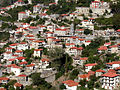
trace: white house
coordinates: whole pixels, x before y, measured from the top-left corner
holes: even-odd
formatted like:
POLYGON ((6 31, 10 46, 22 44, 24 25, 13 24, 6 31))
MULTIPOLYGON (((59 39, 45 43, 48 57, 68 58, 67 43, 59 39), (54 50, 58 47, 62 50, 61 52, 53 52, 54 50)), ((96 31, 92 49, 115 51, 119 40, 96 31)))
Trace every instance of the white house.
POLYGON ((97 72, 95 73, 97 78, 99 76, 100 76, 105 73, 105 71, 100 69, 95 71, 97 72))
POLYGON ((108 69, 114 69, 118 67, 120 67, 120 61, 112 61, 114 62, 106 63, 106 65, 108 69))
POLYGON ((23 68, 16 65, 15 65, 11 67, 11 73, 12 71, 15 75, 16 76, 20 75, 21 73, 21 69, 23 68))
POLYGON ((22 42, 18 44, 17 49, 20 50, 25 50, 29 48, 28 44, 26 42, 22 42))
POLYGON ((111 72, 107 72, 109 73, 106 73, 100 76, 103 76, 101 78, 102 88, 108 89, 111 90, 116 89, 114 88, 119 87, 119 81, 120 83, 119 76, 119 75, 115 73, 111 72))
POLYGON ((49 59, 44 58, 40 60, 40 68, 47 68, 45 67, 49 66, 49 59))
POLYGON ((78 82, 76 82, 72 80, 69 80, 61 82, 65 85, 67 90, 77 90, 78 82))
POLYGON ((28 18, 28 16, 26 12, 19 12, 18 15, 18 20, 22 20, 28 18))
POLYGON ((42 53, 42 50, 44 49, 35 49, 34 52, 33 56, 36 57, 41 57, 42 53))
POLYGON ((5 77, 0 77, 0 83, 5 84, 7 84, 9 80, 9 78, 5 77))
POLYGON ((88 63, 90 64, 85 64, 85 71, 88 72, 95 66, 98 64, 96 63, 88 63))

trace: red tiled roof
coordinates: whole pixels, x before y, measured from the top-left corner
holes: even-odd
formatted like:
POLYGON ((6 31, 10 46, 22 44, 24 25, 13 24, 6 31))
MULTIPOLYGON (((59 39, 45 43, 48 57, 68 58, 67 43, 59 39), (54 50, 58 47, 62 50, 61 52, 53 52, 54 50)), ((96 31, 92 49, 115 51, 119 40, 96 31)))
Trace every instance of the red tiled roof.
POLYGON ((21 44, 26 44, 26 42, 20 42, 22 43, 18 43, 21 44))
POLYGON ((115 48, 119 46, 117 45, 114 45, 110 46, 110 48, 115 48))
POLYGON ((52 40, 58 42, 62 40, 59 39, 54 39, 56 40, 52 40))
POLYGON ((21 65, 23 64, 27 64, 27 62, 25 61, 23 62, 18 63, 21 65))
POLYGON ((45 41, 36 40, 32 42, 34 42, 41 43, 45 41))
POLYGON ((85 39, 78 38, 80 39, 77 40, 84 41, 85 39))
POLYGON ((0 90, 7 90, 4 88, 0 88, 0 90))
POLYGON ((26 35, 26 37, 34 37, 34 35, 26 35))
POLYGON ((114 70, 120 70, 120 67, 118 67, 114 70))
POLYGON ((66 43, 66 46, 75 45, 74 43, 66 43))
POLYGON ((27 59, 25 57, 17 57, 16 59, 20 60, 27 59))
POLYGON ((32 67, 36 65, 34 64, 25 65, 28 67, 32 67))
POLYGON ((9 61, 15 61, 16 59, 14 57, 13 59, 9 59, 9 61))
POLYGON ((24 52, 22 50, 18 50, 14 51, 17 53, 24 52))
POLYGON ((43 62, 48 61, 50 60, 45 58, 44 58, 40 60, 43 62))
POLYGON ((4 53, 8 54, 11 54, 13 52, 8 51, 4 53))
POLYGON ((8 48, 4 48, 7 49, 14 49, 10 47, 6 47, 8 48))
POLYGON ((29 26, 30 29, 37 29, 37 27, 35 26, 29 26))
POLYGON ((107 72, 109 73, 106 73, 100 76, 109 77, 113 77, 120 76, 118 74, 111 72, 107 72))
POLYGON ((44 49, 36 49, 33 51, 42 51, 44 49))
POLYGON ((23 86, 23 85, 19 83, 15 83, 14 86, 19 87, 23 86))
POLYGON ((88 74, 90 75, 94 75, 96 73, 93 71, 89 71, 88 74))
POLYGON ((19 44, 17 43, 13 43, 15 44, 10 44, 10 46, 17 46, 19 44))
POLYGON ((83 57, 81 58, 79 59, 81 60, 88 60, 88 57, 83 57))
POLYGON ((17 68, 21 69, 23 67, 20 67, 16 65, 17 66, 12 66, 12 68, 17 68))
POLYGON ((107 50, 107 47, 105 46, 99 46, 101 47, 97 49, 99 50, 107 50))
POLYGON ((117 32, 120 32, 120 29, 118 29, 117 32))
POLYGON ((116 71, 112 69, 109 69, 108 72, 116 73, 116 71))
POLYGON ((72 47, 69 49, 77 49, 77 47, 72 47))
POLYGON ((78 29, 75 31, 84 31, 84 29, 78 29))
POLYGON ((72 80, 69 80, 61 82, 65 84, 66 84, 71 87, 74 86, 78 86, 78 82, 76 82, 72 80))
POLYGON ((96 70, 96 72, 106 72, 104 70, 98 69, 100 70, 96 70))
POLYGON ((19 75, 16 77, 27 77, 27 75, 23 74, 19 75))
POLYGON ((112 61, 114 62, 106 63, 107 64, 111 65, 114 64, 120 64, 120 61, 112 61))
POLYGON ((83 50, 83 47, 79 47, 79 48, 76 49, 78 50, 83 50))
POLYGON ((0 80, 9 80, 9 78, 5 77, 0 77, 0 80))
POLYGON ((83 75, 78 75, 78 77, 83 78, 89 78, 90 76, 90 74, 81 74, 83 75))
POLYGON ((85 66, 94 66, 98 64, 96 63, 88 63, 90 64, 85 64, 85 66))

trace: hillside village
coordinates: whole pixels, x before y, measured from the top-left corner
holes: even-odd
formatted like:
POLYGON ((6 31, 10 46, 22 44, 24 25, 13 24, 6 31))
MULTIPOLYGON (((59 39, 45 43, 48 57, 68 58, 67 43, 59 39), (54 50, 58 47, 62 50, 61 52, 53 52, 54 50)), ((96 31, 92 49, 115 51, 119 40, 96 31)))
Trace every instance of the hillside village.
POLYGON ((120 27, 119 18, 113 9, 118 7, 111 8, 111 5, 116 5, 120 2, 114 1, 105 1, 95 0, 90 2, 77 0, 40 0, 19 0, 10 5, 0 8, 0 90, 107 90, 120 90, 120 32, 119 25, 120 27))

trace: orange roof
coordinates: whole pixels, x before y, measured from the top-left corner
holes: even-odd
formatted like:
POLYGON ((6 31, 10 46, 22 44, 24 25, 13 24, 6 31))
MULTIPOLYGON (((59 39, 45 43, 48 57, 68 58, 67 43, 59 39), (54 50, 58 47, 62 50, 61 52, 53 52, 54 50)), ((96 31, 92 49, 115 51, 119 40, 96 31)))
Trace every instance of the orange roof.
POLYGON ((120 29, 118 29, 117 32, 120 32, 120 29))
POLYGON ((17 66, 12 66, 13 68, 17 68, 21 69, 23 67, 20 67, 16 65, 17 66))
POLYGON ((106 73, 100 76, 109 77, 113 77, 120 76, 118 74, 111 72, 107 72, 109 73, 106 73))
POLYGON ((21 65, 23 64, 27 64, 27 62, 25 61, 23 62, 18 63, 21 65))
POLYGON ((6 47, 8 48, 4 48, 7 49, 14 49, 10 47, 6 47))
POLYGON ((16 76, 18 77, 26 77, 28 75, 22 74, 20 75, 16 76))
POLYGON ((120 70, 120 67, 118 67, 114 70, 120 70))
POLYGON ((34 37, 34 35, 28 35, 25 37, 34 37))
POLYGON ((4 88, 0 88, 0 90, 7 90, 4 88))
POLYGON ((52 40, 58 42, 62 40, 59 39, 54 39, 56 40, 52 40))
POLYGON ((20 42, 22 43, 18 43, 21 44, 26 44, 26 42, 20 42))
POLYGON ((75 31, 84 31, 84 29, 78 29, 75 31))
POLYGON ((81 58, 79 59, 81 60, 88 60, 88 57, 83 57, 81 58))
POLYGON ((17 43, 13 43, 15 44, 10 44, 10 46, 17 46, 19 44, 17 43))
POLYGON ((77 47, 72 47, 69 49, 77 49, 77 47))
POLYGON ((90 64, 85 64, 85 66, 94 66, 98 64, 96 63, 88 63, 90 64))
POLYGON ((75 39, 79 37, 75 36, 71 36, 70 38, 71 38, 75 39))
POLYGON ((40 60, 43 62, 48 61, 50 60, 45 58, 44 58, 40 60))
POLYGON ((16 59, 20 60, 27 59, 25 57, 17 57, 16 59))
POLYGON ((9 61, 15 61, 16 59, 14 57, 13 59, 9 59, 9 61))
POLYGON ((17 53, 24 52, 22 50, 18 50, 14 51, 17 53))
POLYGON ((90 76, 90 74, 81 74, 83 75, 78 75, 78 77, 83 78, 89 78, 90 76))
POLYGON ((80 39, 77 40, 84 41, 85 39, 78 38, 80 39))
POLYGON ((75 45, 74 43, 66 43, 66 46, 75 45))
POLYGON ((104 70, 98 69, 100 70, 96 70, 96 72, 106 72, 104 70))
POLYGON ((106 63, 107 64, 111 65, 114 64, 120 64, 120 61, 112 61, 114 62, 106 63))
POLYGON ((66 31, 68 29, 64 29, 56 28, 56 31, 66 31))
POLYGON ((92 41, 87 40, 89 41, 84 41, 90 43, 92 41))
POLYGON ((116 71, 112 69, 109 69, 108 72, 116 73, 116 71))
POLYGON ((66 84, 71 87, 74 86, 78 86, 78 82, 76 82, 72 80, 69 80, 61 82, 65 84, 66 84))
POLYGON ((45 41, 36 40, 32 42, 34 42, 41 43, 45 41))
POLYGON ((101 47, 97 49, 99 50, 107 50, 107 47, 105 46, 99 46, 101 47))
POLYGON ((37 27, 35 26, 29 26, 30 29, 37 29, 37 27))
POLYGON ((78 50, 83 50, 83 47, 79 47, 79 48, 76 49, 78 50))
POLYGON ((36 65, 34 64, 31 64, 27 65, 27 67, 32 67, 36 65))
POLYGON ((4 53, 8 54, 11 54, 13 52, 8 51, 4 53))
POLYGON ((111 46, 109 47, 111 48, 115 48, 119 45, 113 45, 111 46))
POLYGON ((107 42, 109 43, 105 43, 104 45, 111 45, 111 42, 107 42))
POLYGON ((44 49, 36 49, 33 51, 42 51, 44 49))
POLYGON ((15 83, 14 86, 19 87, 23 86, 23 85, 19 83, 15 83))
POLYGON ((0 77, 0 80, 9 80, 9 78, 5 77, 0 77))
POLYGON ((90 75, 94 75, 96 73, 93 71, 89 71, 88 74, 90 75))

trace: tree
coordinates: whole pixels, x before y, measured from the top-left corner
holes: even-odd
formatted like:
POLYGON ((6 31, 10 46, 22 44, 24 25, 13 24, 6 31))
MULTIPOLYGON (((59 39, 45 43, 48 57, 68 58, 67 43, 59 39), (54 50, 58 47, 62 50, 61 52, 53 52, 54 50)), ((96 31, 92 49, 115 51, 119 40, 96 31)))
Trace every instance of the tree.
POLYGON ((85 35, 92 34, 92 31, 88 29, 85 29, 84 32, 85 35))
POLYGON ((70 75, 70 79, 74 80, 78 75, 79 73, 78 69, 74 69, 70 75))
POLYGON ((64 84, 61 84, 60 86, 60 90, 61 88, 62 90, 67 88, 66 87, 64 84))

